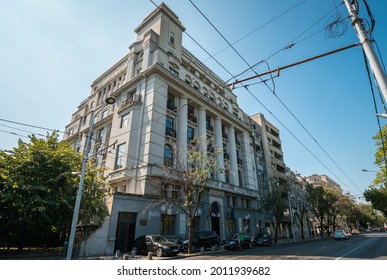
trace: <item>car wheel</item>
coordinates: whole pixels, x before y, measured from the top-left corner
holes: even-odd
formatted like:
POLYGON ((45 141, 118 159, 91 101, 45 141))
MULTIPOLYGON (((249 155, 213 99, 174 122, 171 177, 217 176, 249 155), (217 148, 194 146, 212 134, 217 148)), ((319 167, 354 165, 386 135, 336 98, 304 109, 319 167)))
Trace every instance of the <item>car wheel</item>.
POLYGON ((162 257, 163 256, 163 252, 162 248, 158 248, 156 251, 157 258, 158 257, 162 257))

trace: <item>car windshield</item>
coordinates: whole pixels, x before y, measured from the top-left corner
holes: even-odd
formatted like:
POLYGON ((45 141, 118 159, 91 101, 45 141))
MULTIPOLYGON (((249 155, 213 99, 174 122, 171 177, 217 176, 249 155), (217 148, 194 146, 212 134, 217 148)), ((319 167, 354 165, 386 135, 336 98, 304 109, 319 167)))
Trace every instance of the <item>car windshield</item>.
POLYGON ((166 242, 167 240, 165 237, 161 236, 153 236, 153 240, 156 242, 166 242))

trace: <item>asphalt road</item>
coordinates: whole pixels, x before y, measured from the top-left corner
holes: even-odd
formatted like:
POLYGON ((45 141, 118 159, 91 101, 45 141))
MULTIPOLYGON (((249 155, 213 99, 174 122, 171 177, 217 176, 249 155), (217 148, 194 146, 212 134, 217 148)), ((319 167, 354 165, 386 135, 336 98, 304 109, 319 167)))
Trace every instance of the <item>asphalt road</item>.
POLYGON ((333 237, 310 241, 285 244, 281 245, 275 245, 268 247, 255 247, 252 249, 245 249, 239 252, 219 252, 208 254, 188 257, 188 259, 209 260, 234 259, 242 259, 253 260, 257 259, 266 260, 284 260, 288 259, 295 260, 387 260, 387 233, 368 233, 360 235, 351 236, 349 240, 342 240, 336 241, 333 237))

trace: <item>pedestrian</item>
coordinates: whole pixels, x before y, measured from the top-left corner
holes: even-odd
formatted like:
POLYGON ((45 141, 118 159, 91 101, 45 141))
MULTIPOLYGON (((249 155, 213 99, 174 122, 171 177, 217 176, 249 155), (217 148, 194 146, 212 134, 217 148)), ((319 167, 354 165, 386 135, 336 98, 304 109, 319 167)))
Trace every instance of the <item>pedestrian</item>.
POLYGON ((240 252, 242 250, 241 245, 241 239, 240 241, 241 236, 237 233, 236 232, 233 236, 233 238, 232 238, 235 242, 240 252))

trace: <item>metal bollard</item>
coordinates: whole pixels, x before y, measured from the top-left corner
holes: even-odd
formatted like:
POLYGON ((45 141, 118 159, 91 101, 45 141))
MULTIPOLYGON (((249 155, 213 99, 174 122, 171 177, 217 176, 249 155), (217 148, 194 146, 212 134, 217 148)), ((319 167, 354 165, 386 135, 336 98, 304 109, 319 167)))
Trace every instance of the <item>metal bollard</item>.
POLYGON ((200 249, 201 253, 204 253, 205 249, 204 247, 201 247, 201 251, 200 249))
POLYGON ((124 254, 123 256, 123 260, 129 260, 129 254, 124 254))
POLYGON ((130 253, 130 257, 131 259, 135 258, 135 251, 131 251, 130 253))
POLYGON ((116 250, 115 257, 117 257, 117 259, 120 255, 120 250, 116 250))
POLYGON ((154 255, 150 252, 148 252, 148 260, 152 260, 153 256, 154 255))

